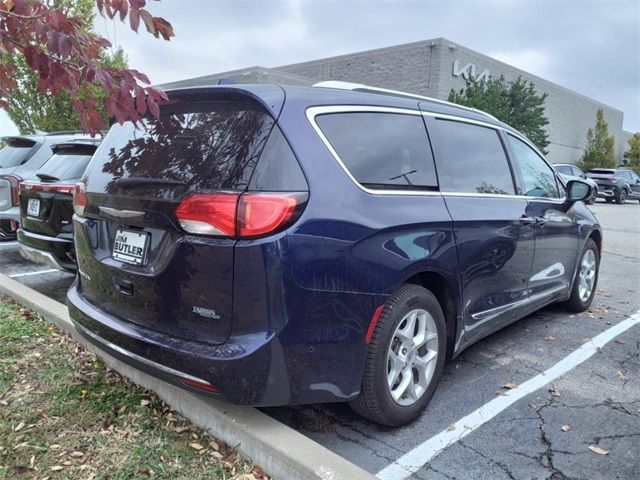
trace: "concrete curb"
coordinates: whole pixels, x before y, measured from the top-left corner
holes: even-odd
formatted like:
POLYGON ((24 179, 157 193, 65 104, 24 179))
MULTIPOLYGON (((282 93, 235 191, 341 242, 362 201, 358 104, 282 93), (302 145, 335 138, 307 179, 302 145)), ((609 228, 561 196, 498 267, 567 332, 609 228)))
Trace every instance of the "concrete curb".
POLYGON ((66 306, 18 282, 0 274, 0 291, 37 312, 44 318, 59 327, 88 349, 102 358, 109 367, 155 393, 185 417, 217 438, 237 448, 241 454, 251 459, 276 478, 290 480, 375 480, 374 476, 294 430, 253 408, 233 405, 223 401, 205 399, 150 376, 108 355, 87 342, 77 333, 70 320, 66 306))

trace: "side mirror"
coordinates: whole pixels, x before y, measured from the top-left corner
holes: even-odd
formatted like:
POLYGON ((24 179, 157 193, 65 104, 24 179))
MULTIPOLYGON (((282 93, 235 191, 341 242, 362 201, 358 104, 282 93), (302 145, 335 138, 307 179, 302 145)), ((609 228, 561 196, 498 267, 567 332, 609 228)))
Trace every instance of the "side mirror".
POLYGON ((592 194, 592 186, 585 182, 581 180, 571 180, 567 183, 566 190, 566 196, 568 201, 572 202, 583 201, 589 198, 592 194))

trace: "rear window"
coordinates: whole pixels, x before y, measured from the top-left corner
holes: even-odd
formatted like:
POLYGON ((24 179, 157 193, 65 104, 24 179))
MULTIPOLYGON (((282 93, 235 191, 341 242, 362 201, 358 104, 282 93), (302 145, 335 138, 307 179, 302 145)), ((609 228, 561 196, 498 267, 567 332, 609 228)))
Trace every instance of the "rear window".
POLYGON ((373 188, 437 188, 437 179, 432 155, 424 123, 421 116, 389 113, 354 112, 352 113, 324 114, 316 117, 316 121, 322 131, 351 175, 362 185, 373 188))
POLYGON ((257 103, 241 100, 223 101, 193 102, 162 106, 159 121, 146 120, 143 128, 137 128, 130 122, 113 126, 96 152, 87 172, 86 185, 90 192, 125 193, 141 196, 155 196, 167 199, 195 190, 245 190, 275 121, 257 103), (135 184, 137 178, 146 179, 146 183, 135 184), (156 184, 150 182, 158 180, 156 184))
POLYGON ((96 148, 96 146, 88 146, 59 147, 49 160, 37 171, 36 176, 44 180, 70 180, 80 178, 85 170, 96 148))
POLYGON ((592 169, 588 171, 588 173, 600 175, 614 175, 615 172, 613 170, 601 169, 592 169))
POLYGON ((7 142, 7 146, 0 150, 0 168, 15 167, 20 165, 28 160, 35 144, 35 142, 24 139, 9 139, 7 142))

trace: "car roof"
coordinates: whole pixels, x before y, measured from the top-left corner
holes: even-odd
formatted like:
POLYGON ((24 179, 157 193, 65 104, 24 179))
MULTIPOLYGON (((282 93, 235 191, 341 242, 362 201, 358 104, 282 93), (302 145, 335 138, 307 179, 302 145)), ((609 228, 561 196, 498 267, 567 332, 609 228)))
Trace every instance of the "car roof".
POLYGON ((271 101, 277 90, 284 93, 288 101, 293 101, 311 106, 334 105, 365 105, 416 110, 421 107, 423 111, 465 118, 501 127, 523 136, 522 134, 508 125, 481 111, 475 111, 463 106, 424 97, 413 96, 402 92, 384 93, 384 91, 376 92, 370 90, 364 91, 351 90, 321 86, 310 87, 298 86, 284 86, 273 84, 226 84, 217 85, 169 89, 165 91, 168 95, 183 93, 231 92, 247 94, 257 99, 274 114, 278 114, 271 101))

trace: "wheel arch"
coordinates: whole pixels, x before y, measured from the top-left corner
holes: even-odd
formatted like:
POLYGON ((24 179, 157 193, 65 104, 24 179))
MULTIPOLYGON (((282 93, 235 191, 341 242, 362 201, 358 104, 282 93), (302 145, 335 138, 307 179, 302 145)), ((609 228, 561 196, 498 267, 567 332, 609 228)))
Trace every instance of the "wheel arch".
POLYGON ((452 357, 458 330, 458 309, 452 286, 447 278, 442 274, 432 271, 424 271, 414 274, 406 279, 405 283, 422 286, 432 292, 436 297, 442 309, 445 316, 445 322, 447 330, 447 358, 452 357))

